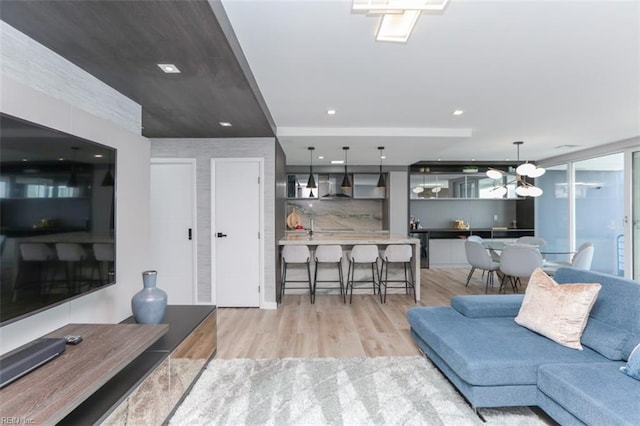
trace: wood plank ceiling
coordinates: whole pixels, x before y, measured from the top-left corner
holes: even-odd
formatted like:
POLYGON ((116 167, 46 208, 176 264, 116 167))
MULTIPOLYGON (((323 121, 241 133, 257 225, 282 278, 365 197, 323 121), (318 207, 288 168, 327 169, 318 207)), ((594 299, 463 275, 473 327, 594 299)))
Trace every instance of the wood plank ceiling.
POLYGON ((158 1, 25 1, 3 0, 0 15, 2 20, 88 72, 142 106, 143 136, 154 138, 273 137, 275 133, 271 118, 254 83, 243 57, 237 58, 237 41, 228 39, 223 29, 227 19, 221 6, 215 13, 207 0, 158 1), (181 74, 166 74, 158 68, 158 63, 173 63, 181 70, 181 74), (221 121, 231 122, 233 127, 221 127, 221 121))

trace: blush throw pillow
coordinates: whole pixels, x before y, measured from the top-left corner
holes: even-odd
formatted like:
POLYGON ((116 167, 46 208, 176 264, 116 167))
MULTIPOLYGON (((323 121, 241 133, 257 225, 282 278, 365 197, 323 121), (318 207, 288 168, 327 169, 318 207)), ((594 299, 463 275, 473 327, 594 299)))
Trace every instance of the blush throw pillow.
POLYGON ((589 314, 601 287, 599 283, 584 283, 558 284, 538 267, 530 277, 521 307, 518 314, 515 318, 516 323, 548 338, 564 346, 575 349, 583 350, 580 340, 588 319, 589 314))
POLYGON ((626 365, 620 368, 621 371, 627 375, 635 379, 640 380, 640 342, 634 349, 629 357, 628 361, 626 365))

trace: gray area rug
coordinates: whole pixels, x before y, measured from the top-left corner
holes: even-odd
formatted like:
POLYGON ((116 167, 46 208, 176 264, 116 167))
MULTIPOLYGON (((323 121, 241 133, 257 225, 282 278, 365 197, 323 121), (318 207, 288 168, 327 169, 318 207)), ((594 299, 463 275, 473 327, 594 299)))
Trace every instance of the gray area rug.
POLYGON ((547 424, 527 407, 479 410, 488 423, 483 422, 438 370, 425 357, 407 357, 284 359, 252 359, 212 360, 170 421, 171 425, 411 425, 542 425, 547 424))

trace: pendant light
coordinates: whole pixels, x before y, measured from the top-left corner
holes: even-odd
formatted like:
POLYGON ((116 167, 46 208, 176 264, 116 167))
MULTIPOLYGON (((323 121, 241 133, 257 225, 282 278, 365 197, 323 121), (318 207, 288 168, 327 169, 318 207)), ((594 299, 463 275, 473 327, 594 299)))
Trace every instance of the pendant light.
POLYGON ((384 149, 383 145, 377 148, 380 152, 380 159, 379 174, 379 178, 376 187, 379 188, 384 188, 386 187, 386 183, 385 178, 382 172, 382 161, 383 157, 382 152, 384 149))
POLYGON ((66 185, 67 187, 72 188, 77 187, 78 185, 76 170, 75 164, 76 160, 76 153, 79 148, 77 147, 71 147, 71 148, 73 152, 70 175, 66 185))
POLYGON ((114 186, 114 177, 112 171, 112 167, 113 165, 111 160, 112 156, 111 152, 109 152, 109 163, 108 170, 103 179, 101 186, 114 186))
POLYGON ((313 189, 317 188, 315 180, 313 175, 312 164, 313 152, 315 148, 315 147, 310 146, 312 147, 308 147, 308 148, 310 155, 309 177, 307 184, 307 188, 311 189, 309 196, 311 198, 315 197, 314 196, 312 189, 313 189))
POLYGON ((347 189, 352 188, 351 180, 350 179, 348 175, 347 168, 347 152, 349 148, 350 147, 346 146, 344 148, 343 146, 345 160, 344 161, 344 174, 342 182, 340 187, 343 189, 347 189))

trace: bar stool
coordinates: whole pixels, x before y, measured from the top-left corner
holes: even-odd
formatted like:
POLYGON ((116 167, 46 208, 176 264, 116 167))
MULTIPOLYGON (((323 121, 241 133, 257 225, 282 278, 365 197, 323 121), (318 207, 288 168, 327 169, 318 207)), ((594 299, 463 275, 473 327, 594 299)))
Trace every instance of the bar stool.
MULTIPOLYGON (((19 247, 22 262, 29 262, 38 266, 37 278, 29 284, 37 284, 41 295, 45 293, 49 290, 55 274, 55 266, 56 254, 54 250, 45 243, 21 243, 19 247)), ((23 283, 24 277, 24 264, 20 264, 16 275, 16 279, 14 285, 13 302, 17 300, 18 287, 27 283, 23 283)))
POLYGON ((99 285, 111 282, 110 278, 114 273, 113 269, 114 257, 114 248, 113 243, 94 243, 93 246, 94 257, 96 261, 94 269, 92 271, 91 278, 93 282, 94 272, 97 268, 98 274, 99 285), (106 267, 107 271, 106 277, 103 279, 103 265, 106 267))
POLYGON ((77 243, 56 243, 56 252, 59 261, 66 262, 65 271, 69 290, 74 292, 79 290, 82 279, 82 271, 84 262, 88 259, 87 252, 81 244, 77 243))
MULTIPOLYGON (((286 282, 308 282, 311 304, 314 300, 310 268, 310 252, 308 246, 304 245, 284 245, 282 252, 282 268, 281 291, 281 296, 284 295, 286 282), (288 265, 290 264, 304 264, 306 265, 308 280, 286 280, 288 265)), ((305 289, 305 287, 290 287, 290 289, 305 289)))
POLYGON ((316 302, 315 301, 316 288, 325 289, 335 289, 335 287, 317 287, 317 282, 336 282, 336 280, 318 280, 318 271, 320 268, 321 264, 336 265, 338 272, 338 278, 340 293, 343 296, 344 284, 342 266, 342 255, 343 253, 341 245, 318 245, 315 251, 315 260, 316 264, 315 268, 313 284, 313 292, 312 303, 316 302))
POLYGON ((383 287, 384 285, 384 296, 383 303, 386 303, 387 288, 404 288, 407 295, 409 292, 409 287, 413 288, 414 302, 417 302, 414 282, 413 271, 411 266, 412 254, 412 250, 410 245, 388 245, 385 250, 382 257, 381 276, 384 274, 384 280, 379 281, 383 287), (391 263, 401 263, 404 271, 404 280, 388 280, 389 267, 391 263), (389 286, 390 281, 392 283, 404 283, 404 286, 389 286), (410 273, 411 281, 408 280, 407 271, 407 265, 410 273))
MULTIPOLYGON (((382 297, 380 290, 380 277, 377 264, 378 256, 378 247, 375 245, 354 245, 349 256, 349 266, 347 280, 347 287, 344 296, 344 303, 346 303, 346 294, 350 287, 351 288, 350 299, 350 305, 352 302, 353 290, 355 282, 355 270, 358 264, 370 264, 372 276, 371 281, 373 284, 373 294, 376 295, 376 285, 378 288, 378 293, 380 293, 380 297, 382 297), (376 282, 376 274, 378 279, 376 282)), ((365 280, 360 280, 356 282, 370 282, 365 280)))

